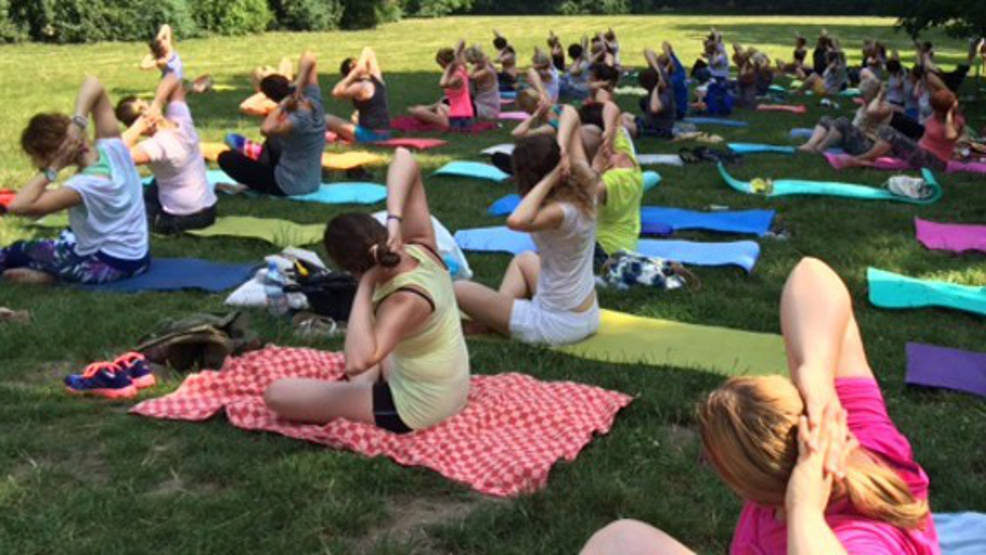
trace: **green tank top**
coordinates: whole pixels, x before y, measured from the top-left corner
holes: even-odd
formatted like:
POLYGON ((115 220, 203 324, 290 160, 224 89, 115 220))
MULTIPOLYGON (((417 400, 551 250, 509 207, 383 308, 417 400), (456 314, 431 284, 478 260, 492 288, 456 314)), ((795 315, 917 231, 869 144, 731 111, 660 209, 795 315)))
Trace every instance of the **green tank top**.
POLYGON ((408 427, 417 430, 435 425, 460 411, 464 406, 468 395, 470 379, 469 357, 461 327, 460 317, 449 272, 427 252, 427 248, 417 245, 405 245, 405 252, 418 263, 417 267, 377 286, 372 297, 373 305, 377 305, 390 295, 400 290, 411 290, 429 300, 434 309, 419 332, 399 342, 391 354, 393 365, 388 380, 398 414, 408 427))

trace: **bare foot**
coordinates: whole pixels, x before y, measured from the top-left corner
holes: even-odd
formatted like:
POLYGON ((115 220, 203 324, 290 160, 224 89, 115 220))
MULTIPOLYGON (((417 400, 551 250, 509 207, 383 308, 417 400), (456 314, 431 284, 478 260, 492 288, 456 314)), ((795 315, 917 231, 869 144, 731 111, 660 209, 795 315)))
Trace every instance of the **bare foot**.
POLYGON ((6 271, 2 273, 2 278, 13 283, 25 284, 46 285, 53 284, 56 280, 53 275, 38 271, 25 268, 14 268, 6 271))
POLYGON ((31 322, 31 313, 26 310, 14 310, 4 307, 0 307, 0 322, 12 322, 25 324, 31 322))
POLYGON ((815 148, 808 145, 809 144, 805 144, 798 147, 797 148, 798 151, 806 153, 811 153, 813 154, 818 152, 815 148))

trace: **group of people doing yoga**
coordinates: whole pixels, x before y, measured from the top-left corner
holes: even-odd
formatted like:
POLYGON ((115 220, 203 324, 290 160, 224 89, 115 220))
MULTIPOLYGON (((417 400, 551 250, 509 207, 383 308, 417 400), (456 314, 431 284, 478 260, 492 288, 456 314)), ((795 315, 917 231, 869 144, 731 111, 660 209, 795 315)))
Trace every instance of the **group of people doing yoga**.
MULTIPOLYGON (((397 149, 387 172, 386 225, 364 213, 346 213, 328 221, 323 244, 334 265, 359 280, 344 342, 347 379, 337 382, 300 379, 276 380, 263 395, 268 407, 281 418, 318 424, 344 418, 402 434, 430 428, 457 414, 468 403, 470 363, 465 334, 495 332, 536 346, 578 343, 596 332, 601 322, 593 266, 613 253, 636 250, 644 182, 631 137, 674 121, 684 71, 670 46, 644 54, 648 64, 641 77, 651 86, 641 105, 652 116, 625 115, 611 99, 620 50, 611 31, 593 39, 586 103, 579 108, 554 101, 551 83, 564 59, 552 34, 544 67, 538 51, 517 103, 532 115, 514 130, 516 144, 508 162, 522 200, 506 220, 509 228, 530 233, 538 252, 521 253, 510 262, 497 291, 470 281, 453 281, 438 250, 420 168, 410 151, 397 149)), ((937 539, 927 504, 929 480, 890 418, 867 359, 846 286, 824 262, 806 258, 792 270, 780 299, 780 320, 788 355, 790 376, 732 378, 698 403, 697 418, 705 460, 744 503, 732 544, 732 553, 886 552, 937 553, 937 539)), ((81 87, 72 115, 38 114, 30 120, 20 143, 40 172, 22 188, 6 211, 36 217, 67 209, 72 230, 55 240, 19 242, 0 250, 0 272, 22 281, 58 279, 96 284, 140 273, 149 265, 148 229, 173 231, 210 225, 216 210, 179 72, 167 63, 152 103, 126 97, 114 108, 99 81, 88 77, 81 87), (135 165, 148 164, 156 185, 144 189, 135 165), (78 170, 61 188, 48 188, 68 165, 78 170), (85 133, 93 125, 95 142, 85 133)), ((352 122, 324 114, 314 55, 302 54, 293 81, 281 71, 262 76, 257 85, 271 105, 251 100, 247 109, 264 118, 260 129, 267 139, 256 157, 236 148, 220 155, 219 165, 240 183, 271 194, 296 194, 318 182, 326 128, 351 141, 376 140, 386 135, 386 83, 370 49, 344 63, 333 96, 352 99, 358 115, 352 122)), ((453 126, 479 106, 461 106, 470 80, 503 89, 509 70, 506 39, 496 36, 501 72, 475 46, 439 51, 448 106, 417 107, 453 126)), ((597 532, 584 548, 586 553, 689 552, 667 533, 635 521, 619 521, 597 532)), ((709 47, 709 73, 721 71, 717 42, 709 47)), ((863 111, 881 95, 865 84, 863 111)), ((935 109, 942 106, 947 87, 932 92, 935 109)), ((945 112, 945 127, 954 129, 958 116, 945 112)))

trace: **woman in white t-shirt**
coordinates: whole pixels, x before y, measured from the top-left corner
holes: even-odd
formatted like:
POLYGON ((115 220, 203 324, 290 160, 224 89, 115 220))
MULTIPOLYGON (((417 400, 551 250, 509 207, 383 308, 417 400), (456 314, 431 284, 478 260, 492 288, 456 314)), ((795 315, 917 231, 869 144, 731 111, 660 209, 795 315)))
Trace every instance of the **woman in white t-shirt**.
POLYGON ((150 262, 147 222, 144 213, 141 181, 126 145, 120 139, 119 124, 104 89, 95 77, 88 77, 81 86, 72 117, 57 113, 38 114, 31 118, 21 137, 21 147, 41 171, 22 187, 4 212, 36 218, 67 209, 71 229, 55 240, 20 241, 0 250, 0 272, 5 278, 22 282, 46 283, 56 280, 89 283, 101 283, 129 277, 146 271, 150 262), (61 188, 49 189, 60 171, 69 166, 77 166, 78 173, 66 181, 61 188), (84 136, 91 116, 94 123, 96 140, 93 144, 84 136))
POLYGON ((596 238, 596 212, 595 189, 600 177, 589 167, 578 130, 581 124, 577 113, 571 106, 564 106, 557 135, 539 134, 519 139, 512 155, 514 174, 523 199, 506 222, 511 229, 530 233, 540 253, 525 252, 515 257, 508 268, 498 292, 473 282, 458 281, 455 285, 456 298, 462 311, 474 321, 467 328, 474 333, 492 330, 527 343, 557 345, 578 342, 598 330, 600 317, 592 265, 596 238))
POLYGON ((123 133, 122 139, 129 148, 135 164, 149 166, 154 175, 153 184, 145 189, 144 196, 148 222, 155 233, 172 234, 188 230, 206 228, 215 222, 217 198, 207 179, 206 167, 200 146, 200 142, 185 96, 184 88, 178 77, 170 73, 159 83, 154 100, 149 104, 133 96, 122 99, 116 107, 116 117, 129 128, 123 133))

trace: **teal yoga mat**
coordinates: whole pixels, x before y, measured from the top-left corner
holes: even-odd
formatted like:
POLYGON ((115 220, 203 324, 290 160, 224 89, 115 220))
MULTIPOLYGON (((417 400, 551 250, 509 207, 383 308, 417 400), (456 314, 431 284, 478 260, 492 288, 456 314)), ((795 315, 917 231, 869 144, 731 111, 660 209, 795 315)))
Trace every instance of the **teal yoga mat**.
POLYGON ((738 180, 730 175, 721 163, 717 165, 720 173, 729 186, 742 193, 773 197, 793 195, 823 195, 857 199, 862 200, 884 200, 918 204, 932 204, 942 197, 942 189, 932 173, 926 169, 922 169, 922 175, 928 185, 934 192, 931 196, 925 199, 917 199, 893 194, 888 190, 875 187, 837 182, 829 182, 789 179, 772 180, 773 189, 770 193, 755 192, 750 182, 738 180))
POLYGON ((762 153, 795 154, 795 147, 791 146, 774 145, 754 143, 727 143, 727 146, 734 152, 738 154, 753 154, 762 153))
POLYGON ((478 162, 464 161, 453 161, 434 172, 434 175, 467 177, 492 181, 497 182, 502 182, 509 178, 509 175, 492 165, 478 162))
POLYGON ((883 308, 918 308, 936 306, 986 315, 986 287, 961 285, 943 282, 918 279, 870 267, 867 271, 867 277, 869 288, 869 300, 873 305, 883 308))

